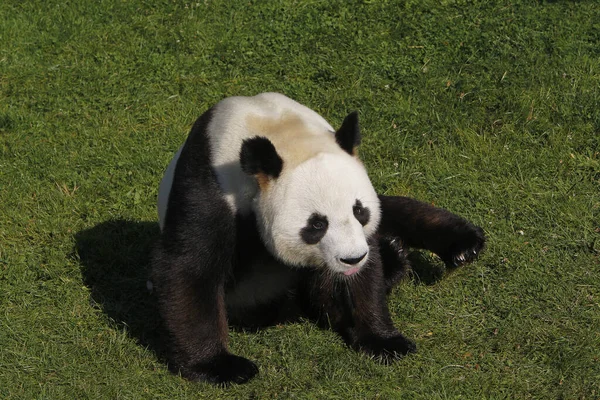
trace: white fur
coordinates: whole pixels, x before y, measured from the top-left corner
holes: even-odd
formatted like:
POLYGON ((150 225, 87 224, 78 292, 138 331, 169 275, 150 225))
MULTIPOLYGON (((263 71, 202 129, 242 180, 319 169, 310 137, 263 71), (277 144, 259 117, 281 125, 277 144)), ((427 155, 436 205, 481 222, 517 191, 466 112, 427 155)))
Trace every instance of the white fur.
MULTIPOLYGON (((339 260, 345 258, 356 258, 368 252, 367 238, 374 234, 378 226, 380 217, 380 203, 363 166, 354 157, 342 152, 338 154, 322 153, 308 160, 293 170, 284 172, 266 191, 260 192, 255 201, 255 209, 262 238, 270 252, 278 258, 290 265, 301 266, 311 265, 326 266, 337 272, 347 271, 350 267, 339 260), (314 212, 327 216, 329 225, 326 234, 320 242, 314 245, 308 245, 301 240, 299 233, 314 212), (363 228, 353 215, 353 207, 357 199, 370 210, 371 218, 363 228)), ((368 254, 357 266, 362 267, 368 259, 368 254)))
MULTIPOLYGON (((212 118, 207 128, 215 171, 228 203, 234 213, 238 212, 245 214, 251 211, 251 203, 258 190, 256 180, 243 172, 239 163, 239 153, 243 140, 258 135, 267 137, 273 142, 283 158, 286 159, 287 153, 295 153, 296 146, 293 139, 298 139, 298 130, 277 130, 278 122, 286 121, 289 129, 289 121, 294 122, 294 118, 302 122, 301 133, 311 137, 315 143, 322 141, 319 151, 328 147, 341 151, 337 146, 333 137, 334 129, 322 117, 312 110, 281 94, 275 93, 263 93, 253 97, 232 97, 224 99, 214 106, 212 118), (268 126, 267 130, 261 128, 261 121, 268 126)), ((181 149, 177 153, 169 165, 159 188, 158 205, 160 225, 162 230, 175 168, 181 149)))
POLYGON ((159 187, 158 200, 158 205, 159 225, 162 232, 164 226, 164 222, 166 215, 168 201, 172 184, 174 178, 175 168, 178 160, 180 156, 182 149, 183 145, 176 153, 174 157, 168 166, 164 176, 160 183, 159 187))
POLYGON ((282 158, 289 164, 290 160, 286 153, 294 152, 297 147, 290 136, 294 135, 298 130, 278 129, 278 123, 290 125, 286 122, 295 117, 305 125, 301 127, 296 124, 296 128, 300 128, 315 137, 331 141, 334 130, 321 116, 308 108, 278 93, 264 93, 253 97, 231 97, 223 100, 214 108, 212 120, 208 128, 214 165, 219 182, 226 195, 226 199, 231 207, 232 211, 247 214, 251 209, 251 203, 258 190, 256 180, 243 172, 239 165, 239 153, 243 140, 256 136, 265 136, 271 140, 282 158))
MULTIPOLYGON (((358 160, 341 149, 335 141, 334 129, 318 114, 306 107, 280 94, 266 93, 251 97, 233 97, 223 100, 214 107, 211 121, 207 128, 216 176, 233 213, 247 214, 253 210, 257 215, 258 227, 266 246, 275 257, 287 264, 297 266, 326 266, 337 272, 344 272, 350 268, 339 259, 359 257, 368 251, 367 239, 376 231, 380 217, 379 201, 362 164, 358 160), (284 162, 282 174, 261 190, 255 178, 244 173, 240 167, 239 156, 243 140, 256 136, 265 136, 272 142, 284 162), (325 237, 316 245, 308 245, 301 240, 300 232, 314 212, 327 216, 329 224, 325 237), (353 207, 357 199, 370 210, 371 219, 363 228, 353 215, 353 207)), ((162 229, 176 162, 180 154, 181 148, 167 169, 159 190, 159 216, 162 229)), ((361 267, 368 260, 367 256, 356 266, 361 267)))

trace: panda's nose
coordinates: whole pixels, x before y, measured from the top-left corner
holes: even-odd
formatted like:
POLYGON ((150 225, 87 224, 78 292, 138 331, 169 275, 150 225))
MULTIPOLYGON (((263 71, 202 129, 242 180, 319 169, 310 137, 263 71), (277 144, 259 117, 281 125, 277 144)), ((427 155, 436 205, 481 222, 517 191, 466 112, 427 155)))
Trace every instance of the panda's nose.
POLYGON ((344 258, 340 259, 341 262, 350 265, 354 265, 360 262, 367 254, 367 252, 366 251, 363 255, 355 258, 344 258))

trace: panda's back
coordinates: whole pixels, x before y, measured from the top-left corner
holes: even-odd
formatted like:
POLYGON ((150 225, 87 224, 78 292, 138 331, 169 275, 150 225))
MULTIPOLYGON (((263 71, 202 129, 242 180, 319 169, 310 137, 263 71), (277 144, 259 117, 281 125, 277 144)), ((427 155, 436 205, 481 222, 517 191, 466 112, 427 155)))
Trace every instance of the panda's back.
MULTIPOLYGON (((210 120, 204 132, 199 133, 207 136, 210 149, 210 164, 213 168, 226 200, 234 214, 250 214, 252 201, 258 189, 257 181, 242 171, 239 160, 240 149, 245 139, 257 136, 267 137, 274 145, 284 161, 284 173, 287 168, 292 168, 321 152, 341 152, 335 142, 334 129, 323 117, 307 107, 281 94, 275 93, 264 93, 251 97, 230 97, 221 101, 209 110, 210 120)), ((160 222, 162 227, 166 213, 166 209, 175 169, 182 149, 179 149, 167 170, 160 186, 158 204, 160 222)))
POLYGON ((211 146, 212 163, 220 185, 232 210, 241 214, 248 214, 251 209, 251 203, 258 189, 257 181, 242 171, 239 160, 240 149, 245 139, 257 136, 267 137, 273 144, 284 161, 284 173, 287 168, 292 168, 319 152, 328 151, 337 152, 340 148, 335 144, 334 130, 329 123, 314 111, 279 93, 265 93, 252 97, 233 97, 223 100, 214 107, 212 117, 207 132, 211 146))
MULTIPOLYGON (((310 134, 317 136, 332 136, 334 129, 318 114, 312 110, 281 94, 275 93, 264 93, 251 97, 231 97, 223 100, 213 107, 211 120, 207 132, 211 144, 212 162, 216 166, 234 162, 239 164, 239 153, 243 140, 255 136, 265 136, 274 142, 278 152, 285 151, 285 147, 290 147, 289 139, 297 139, 298 134, 291 138, 291 133, 301 131, 300 135, 310 134)), ((313 135, 312 140, 316 139, 313 135)))

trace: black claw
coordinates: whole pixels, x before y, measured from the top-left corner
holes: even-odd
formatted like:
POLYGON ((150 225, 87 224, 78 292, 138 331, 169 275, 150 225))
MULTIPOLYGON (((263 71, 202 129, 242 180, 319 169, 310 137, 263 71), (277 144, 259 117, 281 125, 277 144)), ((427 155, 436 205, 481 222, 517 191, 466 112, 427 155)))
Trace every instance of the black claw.
POLYGON ((470 263, 476 259, 484 247, 485 243, 485 236, 482 229, 471 224, 468 223, 457 231, 454 243, 451 244, 447 253, 440 255, 449 268, 455 268, 470 263))

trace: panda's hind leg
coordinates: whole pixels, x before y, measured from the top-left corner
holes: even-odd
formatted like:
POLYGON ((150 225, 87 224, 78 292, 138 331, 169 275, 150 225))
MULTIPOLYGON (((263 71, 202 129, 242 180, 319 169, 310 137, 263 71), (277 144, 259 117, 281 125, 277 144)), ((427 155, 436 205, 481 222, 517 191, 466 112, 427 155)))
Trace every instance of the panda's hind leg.
POLYGON ((392 236, 399 237, 406 246, 430 250, 439 256, 448 267, 452 268, 474 261, 485 246, 485 236, 482 229, 463 218, 448 211, 417 200, 405 197, 386 196, 380 195, 382 215, 379 230, 381 236, 392 236))

